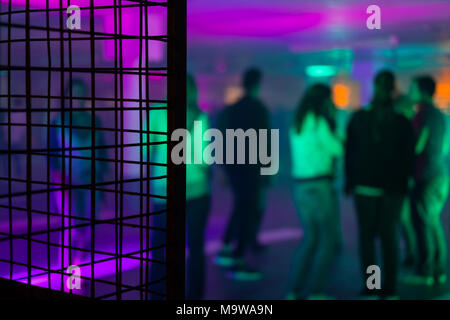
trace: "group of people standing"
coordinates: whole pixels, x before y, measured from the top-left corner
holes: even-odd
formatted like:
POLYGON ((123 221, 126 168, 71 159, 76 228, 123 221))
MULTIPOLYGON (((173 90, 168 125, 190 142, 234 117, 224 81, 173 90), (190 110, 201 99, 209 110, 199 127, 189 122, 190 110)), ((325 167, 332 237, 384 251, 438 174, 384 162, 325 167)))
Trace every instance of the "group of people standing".
MULTIPOLYGON (((295 112, 289 132, 292 161, 291 171, 293 199, 304 233, 293 259, 289 282, 288 299, 326 299, 325 288, 330 269, 341 246, 341 238, 338 193, 334 183, 339 157, 345 161, 345 193, 353 198, 357 216, 362 278, 362 297, 397 298, 397 278, 399 266, 399 229, 404 231, 407 253, 405 263, 416 266, 415 272, 404 280, 412 284, 434 285, 447 283, 447 246, 441 216, 449 190, 449 178, 446 160, 449 145, 444 116, 433 104, 436 82, 429 76, 416 77, 412 82, 408 96, 398 97, 393 72, 381 71, 376 76, 374 83, 374 95, 368 106, 352 114, 345 137, 338 135, 335 106, 332 101, 332 89, 326 84, 316 84, 307 88, 295 112), (365 286, 368 267, 376 265, 375 240, 378 236, 381 240, 382 260, 381 270, 383 278, 381 289, 371 290, 365 286)), ((258 251, 264 248, 257 240, 265 205, 265 192, 270 182, 268 177, 260 174, 261 164, 223 165, 225 175, 233 194, 233 210, 224 235, 223 246, 216 258, 216 264, 229 269, 228 276, 235 280, 260 280, 261 272, 250 266, 245 257, 249 251, 258 251)), ((188 252, 187 267, 187 299, 200 299, 204 298, 205 276, 205 234, 211 199, 211 168, 206 163, 198 164, 187 164, 186 191, 186 227, 188 252)), ((236 103, 227 107, 218 115, 217 126, 219 130, 234 129, 271 129, 269 111, 259 97, 262 75, 258 69, 248 69, 243 77, 244 96, 236 103)), ((152 246, 164 245, 166 183, 164 179, 152 179, 153 209, 153 225, 162 229, 152 231, 152 246)), ((203 131, 211 127, 209 117, 198 107, 196 82, 192 76, 187 77, 187 128, 191 129, 196 121, 201 121, 203 131)), ((149 154, 153 163, 167 163, 167 147, 163 143, 166 136, 153 134, 150 138, 149 154)), ((167 132, 167 111, 163 108, 150 110, 150 132, 167 132)), ((160 285, 152 288, 155 292, 163 292, 164 267, 156 265, 150 269, 151 282, 160 285)), ((87 218, 89 194, 75 191, 77 215, 87 218)), ((73 175, 74 179, 91 176, 90 167, 80 164, 65 164, 81 174, 73 175)), ((92 140, 88 133, 75 131, 71 142, 76 145, 92 140)), ((73 116, 72 122, 91 123, 90 117, 83 108, 73 116)), ((87 88, 81 81, 73 81, 73 96, 83 96, 87 88)), ((51 133, 51 145, 61 148, 61 136, 64 130, 51 133)), ((154 166, 152 177, 164 176, 167 170, 165 166, 154 166)), ((58 173, 64 162, 52 157, 52 172, 58 173)), ((164 250, 152 250, 152 259, 164 261, 164 250)), ((106 173, 99 167, 96 180, 106 173)), ((102 144, 103 137, 98 133, 98 143, 102 144)), ((70 121, 65 117, 57 123, 70 121)), ((203 148, 193 148, 199 152, 203 152, 203 148)))
MULTIPOLYGON (((345 162, 345 193, 353 198, 357 218, 362 280, 361 297, 368 298, 396 299, 397 295, 400 231, 404 230, 407 253, 405 263, 416 266, 415 272, 403 280, 409 283, 426 285, 443 284, 447 281, 446 268, 447 248, 441 215, 447 197, 449 186, 446 158, 448 145, 444 115, 432 104, 436 85, 431 76, 419 76, 412 81, 408 95, 398 96, 393 72, 385 70, 375 75, 374 94, 368 106, 353 113, 347 127, 345 137, 338 134, 335 106, 332 101, 332 89, 326 84, 316 84, 308 87, 297 108, 289 132, 292 162, 291 174, 293 198, 304 234, 293 259, 289 280, 288 299, 328 299, 325 288, 330 270, 341 247, 341 237, 338 192, 335 187, 339 157, 345 162), (381 271, 382 284, 380 289, 370 290, 366 285, 368 267, 377 265, 374 241, 379 237, 381 241, 382 257, 381 271)), ((260 174, 260 165, 224 165, 224 172, 233 195, 233 210, 224 234, 223 245, 215 260, 216 264, 229 269, 228 276, 235 280, 260 280, 261 272, 249 265, 245 258, 248 252, 263 249, 257 238, 265 206, 265 192, 270 180, 260 174)), ((187 267, 188 299, 201 299, 204 295, 205 271, 204 240, 210 201, 210 168, 205 165, 187 164, 187 241, 189 252, 187 267)), ((236 103, 223 109, 218 116, 218 130, 235 129, 271 129, 269 111, 259 98, 262 75, 258 69, 249 69, 243 76, 244 96, 236 103)), ((208 116, 199 109, 194 78, 189 75, 187 89, 187 128, 195 121, 202 121, 205 131, 209 126, 208 116)))
POLYGON ((339 213, 335 205, 335 191, 333 185, 336 158, 343 157, 345 164, 345 193, 352 196, 357 215, 361 268, 363 283, 361 297, 392 299, 397 298, 397 278, 399 266, 399 233, 401 224, 415 236, 417 247, 412 244, 409 236, 408 247, 418 249, 416 254, 413 249, 409 250, 408 263, 415 262, 416 268, 415 272, 403 280, 411 284, 433 285, 446 283, 447 246, 441 216, 447 198, 449 185, 446 158, 448 145, 444 115, 432 104, 436 85, 434 80, 428 76, 417 77, 412 82, 409 94, 409 120, 404 114, 404 109, 398 108, 394 73, 384 70, 375 75, 374 95, 368 107, 355 112, 349 121, 345 139, 337 134, 330 87, 322 84, 312 85, 306 92, 298 107, 290 133, 292 150, 293 166, 292 170, 294 201, 305 233, 293 262, 292 274, 288 298, 326 299, 331 297, 324 294, 326 279, 337 252, 339 213), (367 273, 370 266, 376 266, 375 241, 378 236, 381 240, 382 258, 381 271, 383 280, 381 288, 372 290, 366 286, 367 273), (308 276, 312 280, 309 290, 304 289, 308 276))

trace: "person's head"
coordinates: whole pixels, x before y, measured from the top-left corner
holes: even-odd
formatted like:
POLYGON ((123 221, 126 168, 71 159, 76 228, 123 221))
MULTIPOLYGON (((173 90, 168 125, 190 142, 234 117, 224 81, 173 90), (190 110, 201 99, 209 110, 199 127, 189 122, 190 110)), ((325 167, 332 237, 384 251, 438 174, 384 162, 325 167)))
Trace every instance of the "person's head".
MULTIPOLYGON (((88 95, 88 88, 84 80, 83 80, 79 78, 73 78, 71 82, 72 98, 86 98, 88 95)), ((74 99, 73 102, 82 106, 84 106, 86 101, 82 100, 74 99)), ((66 85, 66 89, 65 96, 67 100, 70 96, 70 87, 66 85)))
POLYGON ((374 94, 370 105, 372 110, 375 112, 377 120, 382 121, 385 114, 394 112, 395 103, 394 99, 395 91, 395 76, 391 71, 387 70, 382 70, 375 75, 374 86, 374 94))
POLYGON ((391 71, 383 70, 376 74, 374 85, 374 95, 370 104, 372 117, 372 123, 371 127, 372 137, 374 140, 379 141, 384 131, 383 130, 382 126, 394 119, 395 111, 395 76, 391 71))
POLYGON ((330 123, 331 127, 334 127, 331 110, 332 111, 334 107, 332 100, 331 90, 329 86, 324 84, 314 84, 307 89, 300 102, 297 108, 294 122, 294 126, 297 132, 301 131, 304 119, 308 113, 312 113, 317 116, 321 116, 325 118, 330 123))
POLYGON ((374 85, 375 89, 374 99, 387 100, 394 99, 395 85, 395 76, 391 71, 387 70, 383 70, 376 74, 374 85))
POLYGON ((436 84, 433 78, 430 76, 424 75, 426 76, 421 76, 417 77, 412 81, 409 92, 410 99, 415 103, 426 102, 431 102, 436 88, 436 84))
POLYGON ((71 83, 72 87, 72 97, 86 97, 88 92, 87 93, 88 89, 86 84, 85 81, 79 78, 74 78, 71 83))
POLYGON ((246 94, 252 97, 258 97, 260 89, 262 77, 262 75, 261 71, 255 68, 249 68, 244 74, 243 78, 243 82, 242 84, 246 94))

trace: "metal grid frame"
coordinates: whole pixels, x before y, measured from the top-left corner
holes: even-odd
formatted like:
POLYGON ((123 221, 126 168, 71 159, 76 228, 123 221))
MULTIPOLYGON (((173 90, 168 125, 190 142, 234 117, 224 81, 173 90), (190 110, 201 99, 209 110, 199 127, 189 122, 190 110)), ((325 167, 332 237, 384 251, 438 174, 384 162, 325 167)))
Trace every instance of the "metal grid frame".
MULTIPOLYGON (((2 216, 7 216, 9 231, 0 231, 0 242, 2 246, 9 245, 9 258, 0 258, 0 262, 9 264, 9 279, 32 284, 35 277, 47 274, 47 288, 53 288, 52 274, 60 275, 57 290, 64 291, 65 258, 63 253, 68 250, 68 261, 70 266, 73 250, 84 251, 89 254, 90 277, 79 276, 91 284, 87 296, 98 299, 122 299, 124 294, 137 291, 139 299, 149 299, 153 293, 169 299, 182 299, 184 295, 184 241, 185 167, 150 162, 149 146, 153 143, 142 139, 137 143, 125 143, 124 133, 133 132, 145 136, 163 133, 149 131, 150 109, 167 108, 168 128, 166 136, 176 128, 184 128, 186 123, 185 104, 186 54, 186 0, 171 0, 157 2, 141 0, 111 0, 112 6, 95 6, 94 0, 90 0, 90 6, 80 8, 89 12, 89 31, 65 29, 67 6, 63 6, 63 0, 59 0, 59 8, 50 8, 50 0, 45 0, 45 9, 31 9, 30 0, 26 0, 24 10, 14 10, 11 0, 7 4, 1 3, 0 18, 0 29, 6 30, 7 39, 0 39, 0 46, 6 46, 6 54, 0 55, 0 68, 6 72, 6 92, 0 92, 1 112, 6 116, 6 122, 0 122, 0 128, 6 128, 8 138, 7 147, 1 146, 0 154, 7 157, 7 177, 0 178, 8 186, 0 192, 0 211, 2 216), (52 95, 52 85, 57 81, 63 89, 67 81, 72 82, 73 73, 84 73, 90 76, 91 123, 87 127, 91 132, 90 160, 91 168, 91 184, 79 185, 72 183, 70 174, 67 182, 64 173, 72 171, 72 160, 77 158, 72 152, 83 148, 72 146, 72 131, 78 128, 72 125, 73 103, 77 98, 73 97, 71 88, 67 97, 62 89, 60 96, 52 95), (159 212, 152 212, 150 203, 153 196, 150 192, 151 179, 167 179, 166 245, 166 261, 156 261, 148 256, 153 249, 150 242, 151 233, 156 227, 151 225, 150 218, 159 212), (122 41, 134 37, 122 34, 122 10, 132 7, 139 8, 141 18, 139 40, 139 68, 123 67, 124 50, 122 41), (167 35, 149 36, 148 10, 154 6, 167 6, 167 35), (90 190, 91 216, 85 219, 72 215, 71 192, 76 189, 90 190), (106 68, 96 66, 96 40, 114 39, 114 66, 106 68), (104 252, 96 248, 96 227, 105 224, 114 226, 114 252, 104 252), (149 60, 149 39, 167 43, 167 67, 151 67, 149 60), (114 193, 114 217, 107 219, 96 217, 96 192, 114 193), (77 40, 88 40, 90 44, 90 67, 74 67, 72 63, 72 49, 77 40), (153 292, 149 276, 149 268, 156 263, 166 265, 166 293, 153 292), (110 99, 96 96, 96 75, 105 73, 114 75, 114 97, 110 99), (95 12, 98 8, 114 10, 114 33, 96 31, 95 12), (137 285, 126 285, 123 281, 122 262, 123 258, 139 260, 139 281, 137 285), (150 76, 167 77, 167 100, 151 99, 149 81, 144 81, 150 76), (33 66, 31 44, 36 41, 47 43, 47 67, 33 66), (91 238, 89 250, 74 246, 71 240, 72 230, 89 226, 91 238), (139 249, 133 252, 124 253, 124 227, 138 228, 139 232, 139 249), (98 183, 95 178, 96 164, 99 160, 114 164, 114 180, 98 183), (139 76, 139 99, 124 98, 124 78, 126 74, 139 76), (33 95, 32 73, 38 71, 48 72, 47 94, 33 95), (46 181, 34 181, 33 176, 33 159, 34 155, 45 156, 47 163, 46 181), (107 261, 114 261, 116 270, 114 279, 103 279, 95 277, 95 265, 107 261), (24 179, 12 177, 13 155, 24 155, 26 159, 26 175, 24 179), (50 157, 62 157, 62 180, 59 184, 50 181, 50 157), (15 149, 11 142, 11 136, 17 126, 24 126, 26 131, 26 149, 15 149), (32 264, 33 246, 37 243, 47 247, 47 265, 41 266, 32 264), (139 213, 130 215, 124 215, 124 197, 128 193, 139 197, 139 213), (12 72, 19 70, 25 72, 25 94, 13 94, 12 72), (95 113, 114 111, 114 128, 98 127, 95 122, 95 113), (21 42, 25 47, 25 66, 12 65, 13 42, 21 42), (33 146, 33 129, 37 126, 47 129, 47 148, 37 148, 33 146), (139 112, 139 127, 132 130, 124 128, 124 114, 132 110, 139 112), (50 129, 58 126, 62 132, 63 147, 59 149, 50 148, 50 129), (95 133, 99 130, 113 132, 115 142, 100 146, 96 145, 95 133), (18 212, 26 212, 26 233, 14 233, 14 215, 18 212), (15 260, 15 239, 26 240, 26 262, 20 262, 15 260), (128 164, 140 165, 140 176, 136 180, 124 176, 124 166, 128 164), (51 194, 61 190, 63 207, 60 213, 51 209, 51 194), (70 121, 68 126, 62 121, 61 125, 51 124, 50 113, 60 112, 63 120, 68 111, 70 121), (167 177, 150 177, 151 166, 167 165, 167 177), (61 251, 61 269, 52 267, 51 249, 56 247, 61 251), (128 146, 141 148, 139 159, 126 160, 125 150, 128 146), (34 231, 33 218, 42 214, 46 219, 45 230, 34 231), (32 14, 45 13, 46 21, 44 27, 31 25, 32 14), (37 125, 33 123, 33 114, 37 112, 47 112, 47 125, 37 125), (46 194, 46 204, 36 210, 33 200, 34 194, 46 194), (114 154, 113 158, 99 159, 96 155, 98 150, 104 148, 114 154), (16 112, 25 112, 26 120, 24 124, 15 123, 12 116, 16 112), (137 181, 140 187, 138 192, 125 191, 124 184, 137 181), (25 99, 25 108, 12 108, 12 101, 15 97, 25 99), (112 285, 116 289, 99 294, 96 289, 98 284, 112 285), (24 39, 12 39, 12 28, 25 30, 24 39), (16 266, 26 268, 26 277, 16 278, 14 272, 16 266), (25 20, 23 24, 12 23, 12 17, 16 14, 24 14, 25 20), (51 45, 59 45, 59 62, 53 59, 51 45), (58 14, 59 27, 52 27, 50 21, 52 14, 58 14), (46 32, 46 36, 39 39, 30 35, 35 30, 46 32), (14 199, 25 196, 25 206, 14 205, 14 199), (47 107, 36 106, 35 99, 47 99, 47 107), (25 191, 16 191, 14 187, 18 182, 25 185, 25 191), (68 192, 68 215, 64 209, 64 195, 68 192), (52 99, 60 101, 61 108, 51 108, 52 99), (51 241, 51 233, 60 233, 60 241, 51 241), (98 107, 103 102, 114 103, 113 108, 98 107), (139 106, 133 108, 124 106, 125 102, 133 102, 139 106), (55 228, 50 221, 55 218, 61 222, 55 228), (164 103, 167 107, 150 107, 154 103, 164 103), (64 55, 68 55, 68 65, 65 64, 64 55), (55 72, 59 73, 59 78, 51 77, 55 72), (64 136, 66 128, 70 132, 68 137, 64 136), (71 223, 76 220, 81 221, 77 226, 71 223), (64 167, 68 158, 69 168, 64 167), (108 256, 99 260, 98 255, 108 256), (70 147, 65 147, 67 139, 70 147)), ((173 145, 170 141, 164 141, 167 145, 168 159, 173 145)))

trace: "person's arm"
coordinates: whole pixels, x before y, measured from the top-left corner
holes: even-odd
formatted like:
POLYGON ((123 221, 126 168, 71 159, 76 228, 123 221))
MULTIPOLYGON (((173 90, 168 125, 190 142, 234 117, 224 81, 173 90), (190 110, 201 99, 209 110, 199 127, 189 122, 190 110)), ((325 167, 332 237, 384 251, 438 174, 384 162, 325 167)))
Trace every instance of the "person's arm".
MULTIPOLYGON (((261 115, 262 117, 262 129, 266 129, 267 131, 267 152, 271 154, 272 157, 272 151, 273 153, 272 146, 272 134, 271 127, 270 114, 268 108, 265 106, 263 106, 264 113, 263 111, 261 115)), ((263 177, 263 181, 264 181, 266 185, 272 185, 274 181, 274 176, 270 175, 264 175, 263 177)))
POLYGON ((403 167, 407 176, 411 178, 413 175, 415 155, 415 150, 416 146, 414 134, 414 129, 408 119, 402 123, 404 123, 402 132, 404 132, 403 145, 405 148, 402 161, 400 162, 404 164, 403 167))
POLYGON ((417 142, 415 146, 415 154, 421 154, 425 148, 426 144, 427 145, 429 137, 429 130, 428 126, 425 126, 420 132, 418 137, 417 142))
POLYGON ((450 141, 449 140, 448 133, 449 132, 445 131, 443 141, 442 152, 443 156, 447 156, 449 152, 450 147, 449 145, 450 141))
POLYGON ((262 121, 263 125, 262 128, 267 130, 267 138, 268 136, 267 143, 267 148, 268 152, 272 152, 271 145, 271 126, 270 115, 268 110, 267 107, 264 106, 264 111, 262 114, 262 121))
POLYGON ((324 118, 320 117, 319 120, 319 138, 321 142, 322 148, 334 157, 339 157, 343 155, 344 151, 343 145, 341 141, 337 136, 337 135, 332 132, 330 127, 328 123, 324 118))
MULTIPOLYGON (((167 110, 154 110, 150 111, 149 127, 150 126, 148 137, 146 132, 145 134, 144 132, 142 142, 146 144, 148 138, 148 143, 155 143, 167 141, 171 138, 166 135, 158 133, 167 133, 167 110)), ((148 146, 149 150, 150 162, 161 162, 165 163, 167 160, 167 150, 162 150, 164 149, 163 145, 159 144, 149 144, 148 146)), ((143 146, 144 154, 144 159, 146 159, 147 153, 147 146, 143 146)))
POLYGON ((345 163, 344 167, 345 173, 345 193, 350 194, 353 188, 354 184, 354 170, 355 152, 356 146, 354 133, 355 119, 355 115, 351 117, 347 128, 344 159, 345 163))
POLYGON ((210 123, 209 116, 206 114, 202 114, 202 115, 200 118, 202 122, 202 139, 201 144, 202 142, 201 150, 202 154, 200 156, 202 160, 202 164, 201 165, 206 167, 209 166, 208 163, 211 160, 209 156, 211 155, 204 154, 205 148, 207 145, 207 144, 203 139, 204 136, 206 131, 210 128, 210 123))

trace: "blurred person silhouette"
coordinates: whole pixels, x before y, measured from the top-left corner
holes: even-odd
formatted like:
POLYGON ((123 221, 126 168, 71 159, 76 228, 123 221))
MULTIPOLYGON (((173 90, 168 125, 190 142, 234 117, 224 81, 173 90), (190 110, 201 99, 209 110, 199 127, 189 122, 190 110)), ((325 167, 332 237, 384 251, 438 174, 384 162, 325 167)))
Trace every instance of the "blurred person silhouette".
POLYGON ((334 187, 334 174, 335 160, 343 155, 343 144, 335 132, 336 127, 335 110, 331 97, 331 90, 329 86, 322 84, 315 84, 307 89, 296 111, 293 125, 290 129, 290 140, 292 160, 293 195, 295 204, 301 223, 303 231, 303 238, 294 256, 291 271, 288 299, 298 299, 302 294, 308 279, 311 279, 310 295, 304 294, 310 299, 326 299, 331 298, 324 294, 324 288, 331 265, 339 249, 340 235, 338 225, 340 224, 334 187))
MULTIPOLYGON (((210 166, 202 160, 201 164, 190 163, 186 165, 186 232, 188 253, 187 258, 187 270, 186 277, 187 285, 186 298, 192 300, 204 299, 206 273, 205 262, 205 235, 208 216, 210 208, 210 166)), ((210 128, 209 116, 199 109, 197 95, 197 87, 193 75, 187 75, 187 130, 192 134, 190 139, 194 139, 194 122, 201 122, 202 128, 201 137, 210 128)), ((167 132, 167 110, 151 110, 150 115, 150 131, 167 132)), ((153 226, 160 227, 166 227, 166 210, 167 206, 165 200, 161 198, 153 198, 154 212, 158 213, 153 218, 153 226)), ((154 163, 167 163, 167 147, 163 145, 150 145, 150 157, 154 163)), ((152 193, 161 196, 166 196, 167 187, 165 179, 156 179, 151 182, 152 193)), ((151 264, 150 275, 151 281, 157 281, 165 276, 165 265, 151 264)), ((165 244, 166 240, 165 233, 158 231, 151 231, 152 247, 165 244)), ((205 160, 203 153, 206 143, 200 148, 195 149, 191 140, 191 159, 194 159, 194 153, 198 151, 198 158, 205 160)), ((166 175, 166 168, 162 166, 154 166, 152 177, 166 175)), ((152 258, 164 262, 164 251, 155 249, 152 254, 152 258)), ((149 141, 153 142, 164 141, 167 137, 152 134, 149 141)), ((165 291, 161 285, 151 287, 161 292, 165 291)), ((159 298, 155 294, 152 298, 159 298)))
MULTIPOLYGON (((91 217, 91 188, 96 188, 92 184, 91 178, 93 174, 92 169, 92 126, 92 114, 87 105, 88 88, 84 80, 76 78, 71 81, 71 88, 67 87, 65 91, 66 103, 68 104, 71 90, 72 98, 72 110, 65 107, 63 113, 54 120, 50 129, 51 179, 61 189, 64 183, 71 188, 71 200, 67 189, 60 192, 52 192, 54 200, 61 214, 69 216, 69 205, 71 205, 71 245, 73 249, 71 265, 77 265, 85 263, 90 251, 90 226, 78 227, 76 226, 89 224, 91 217), (69 170, 69 160, 72 156, 71 172, 69 170), (64 161, 64 173, 62 171, 64 161), (69 129, 72 124, 72 131, 69 129)), ((104 181, 109 168, 106 162, 95 160, 95 183, 100 183, 104 181)), ((101 130, 95 130, 95 147, 105 146, 104 135, 101 130)), ((98 216, 101 206, 102 194, 96 190, 95 195, 96 199, 95 212, 92 216, 93 220, 98 216)), ((107 153, 105 148, 95 148, 95 159, 107 159, 107 153)), ((95 115, 95 128, 102 128, 101 120, 95 115)), ((65 229, 65 245, 68 245, 69 232, 65 229)), ((69 219, 65 218, 65 227, 69 228, 69 219)), ((65 261, 68 265, 68 254, 64 253, 65 261)))
POLYGON ((398 235, 402 206, 408 191, 408 181, 412 173, 414 158, 414 133, 410 122, 402 115, 395 112, 394 105, 395 78, 392 72, 384 70, 378 73, 375 78, 374 89, 374 95, 368 108, 357 111, 352 117, 348 125, 345 158, 346 182, 346 192, 353 195, 358 221, 360 254, 363 280, 363 289, 361 293, 361 298, 370 299, 398 299, 396 286, 398 269, 398 235), (380 288, 369 288, 366 284, 367 271, 369 266, 376 265, 375 240, 378 235, 381 239, 383 280, 380 288))
MULTIPOLYGON (((401 220, 401 233, 403 237, 405 248, 405 254, 403 264, 406 267, 410 267, 414 266, 416 259, 417 254, 416 235, 411 215, 410 198, 408 195, 404 202, 402 207, 401 220)), ((414 109, 414 105, 410 98, 406 95, 402 95, 396 98, 395 108, 398 113, 404 115, 407 119, 411 121, 415 113, 414 109)))
MULTIPOLYGON (((223 247, 216 258, 216 263, 221 266, 231 267, 231 271, 227 274, 234 280, 257 280, 261 279, 261 273, 246 262, 245 256, 255 243, 265 206, 264 191, 269 181, 267 177, 260 174, 260 164, 254 165, 248 163, 248 147, 246 147, 246 164, 236 164, 236 150, 234 154, 235 158, 234 165, 228 164, 224 166, 224 171, 232 191, 234 201, 232 213, 224 236, 223 247), (235 246, 232 245, 235 239, 235 246)), ((241 129, 245 131, 249 129, 265 129, 270 130, 270 122, 268 109, 259 99, 262 76, 261 70, 250 68, 244 74, 243 79, 244 97, 234 104, 226 107, 218 116, 218 127, 225 136, 226 129, 241 129)), ((269 145, 267 150, 271 150, 269 145)))
POLYGON ((445 232, 442 223, 441 216, 449 191, 449 178, 446 157, 448 153, 449 142, 446 132, 446 124, 444 116, 433 104, 433 96, 435 92, 436 84, 431 76, 421 76, 414 79, 410 87, 410 97, 416 105, 417 112, 413 119, 413 125, 417 138, 417 142, 415 151, 417 156, 414 173, 414 185, 411 199, 412 215, 417 235, 418 245, 418 263, 416 273, 406 278, 407 282, 411 284, 420 284, 431 285, 435 283, 442 285, 447 282, 447 246, 445 232))

